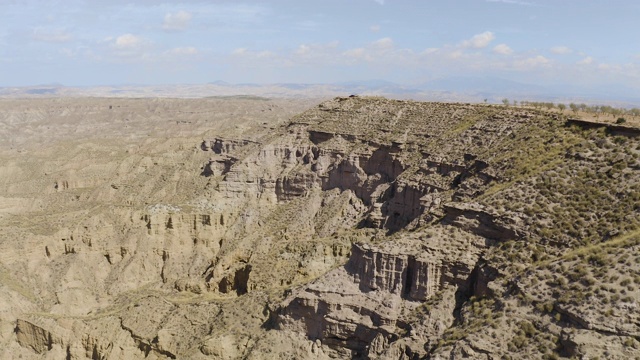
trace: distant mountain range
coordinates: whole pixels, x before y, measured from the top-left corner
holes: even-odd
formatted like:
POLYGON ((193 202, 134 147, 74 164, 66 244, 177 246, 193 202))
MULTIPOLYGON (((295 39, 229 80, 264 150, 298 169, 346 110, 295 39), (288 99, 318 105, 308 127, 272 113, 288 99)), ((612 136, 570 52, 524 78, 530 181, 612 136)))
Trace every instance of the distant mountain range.
POLYGON ((255 84, 251 83, 233 84, 219 80, 203 84, 165 85, 142 85, 134 84, 88 87, 69 87, 58 84, 51 84, 28 87, 0 87, 0 97, 49 97, 72 96, 141 97, 187 97, 192 98, 212 96, 249 95, 272 97, 325 97, 354 94, 386 96, 396 98, 409 98, 420 100, 478 102, 500 103, 503 98, 513 100, 601 103, 627 107, 640 106, 640 90, 616 84, 597 87, 581 87, 569 84, 542 86, 493 77, 445 77, 419 84, 405 85, 378 79, 322 84, 289 83, 269 84, 255 84))

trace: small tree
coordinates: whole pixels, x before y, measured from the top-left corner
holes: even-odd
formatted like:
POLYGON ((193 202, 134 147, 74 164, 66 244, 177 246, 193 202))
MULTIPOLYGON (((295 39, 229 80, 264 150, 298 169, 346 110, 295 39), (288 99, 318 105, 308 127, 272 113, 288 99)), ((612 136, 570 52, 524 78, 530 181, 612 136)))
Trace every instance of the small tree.
POLYGON ((616 124, 624 124, 626 121, 627 120, 622 117, 620 117, 616 120, 616 124))
POLYGON ((579 109, 578 105, 577 105, 574 103, 570 103, 569 106, 571 110, 574 114, 577 114, 579 109))
POLYGON ((559 103, 557 106, 561 112, 564 112, 565 108, 566 110, 566 105, 562 103, 559 103))
POLYGON ((610 115, 615 116, 615 110, 613 107, 606 105, 602 105, 600 108, 601 113, 605 115, 609 114, 610 115))
POLYGON ((502 103, 506 106, 510 105, 509 104, 509 100, 507 98, 503 98, 505 99, 502 99, 502 103))
POLYGON ((625 114, 623 109, 615 108, 610 108, 612 109, 608 112, 614 117, 615 117, 621 118, 621 115, 625 114))

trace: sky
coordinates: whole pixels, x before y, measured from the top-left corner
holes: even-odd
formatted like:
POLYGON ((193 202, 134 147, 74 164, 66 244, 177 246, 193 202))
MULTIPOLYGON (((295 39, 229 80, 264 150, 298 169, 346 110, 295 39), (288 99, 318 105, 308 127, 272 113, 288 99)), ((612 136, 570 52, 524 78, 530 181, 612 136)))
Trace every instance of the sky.
POLYGON ((483 76, 541 85, 570 84, 574 86, 616 86, 640 93, 640 1, 632 0, 287 0, 260 1, 186 0, 181 1, 121 0, 0 0, 0 87, 29 86, 58 83, 68 86, 194 84, 222 81, 233 83, 333 83, 370 80, 384 80, 407 85, 415 85, 446 77, 483 76))

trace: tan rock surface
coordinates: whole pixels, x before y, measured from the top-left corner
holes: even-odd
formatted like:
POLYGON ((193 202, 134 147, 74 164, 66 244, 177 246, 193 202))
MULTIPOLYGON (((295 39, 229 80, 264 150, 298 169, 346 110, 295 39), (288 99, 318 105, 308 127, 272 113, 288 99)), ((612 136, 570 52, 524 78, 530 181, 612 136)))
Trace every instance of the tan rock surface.
POLYGON ((625 359, 640 355, 637 315, 639 267, 638 255, 640 143, 635 131, 618 133, 602 128, 566 123, 560 115, 527 109, 480 105, 432 103, 351 97, 336 98, 314 106, 312 100, 206 99, 193 100, 99 99, 0 100, 0 176, 0 357, 92 359, 144 358, 303 359, 352 358, 394 359, 592 357, 625 359))

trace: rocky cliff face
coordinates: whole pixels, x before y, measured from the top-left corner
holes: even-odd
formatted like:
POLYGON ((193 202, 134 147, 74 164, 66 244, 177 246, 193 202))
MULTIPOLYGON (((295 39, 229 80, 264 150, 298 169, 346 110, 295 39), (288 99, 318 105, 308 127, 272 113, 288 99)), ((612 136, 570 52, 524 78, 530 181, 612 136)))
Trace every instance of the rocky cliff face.
MULTIPOLYGON (((421 251, 430 238, 422 237, 396 242, 389 242, 380 247, 364 244, 353 244, 350 259, 345 266, 334 270, 312 283, 297 290, 286 299, 278 316, 278 328, 304 333, 309 339, 319 340, 343 356, 374 356, 373 351, 380 352, 399 339, 401 334, 411 330, 411 325, 406 322, 407 315, 415 311, 424 302, 444 293, 448 289, 459 289, 466 292, 470 285, 469 278, 483 246, 474 239, 458 239, 454 236, 449 237, 452 244, 470 246, 466 252, 460 249, 443 252, 434 249, 433 253, 421 251), (372 343, 377 339, 384 342, 372 348, 372 343), (455 258, 463 254, 465 258, 455 258)), ((448 292, 440 301, 456 303, 455 293, 448 292)), ((415 354, 424 353, 418 348, 415 354)))
MULTIPOLYGON (((637 356, 638 327, 634 316, 623 316, 637 305, 638 238, 639 150, 636 131, 609 132, 603 127, 565 122, 560 116, 529 109, 465 104, 424 103, 353 97, 328 100, 277 125, 267 127, 235 119, 236 109, 227 113, 233 124, 216 133, 201 133, 174 142, 116 147, 83 145, 70 158, 81 158, 86 152, 103 161, 86 168, 44 166, 28 187, 21 182, 29 169, 8 161, 0 170, 11 179, 3 188, 8 195, 5 202, 0 280, 5 307, 0 309, 0 355, 39 358, 310 358, 434 359, 445 358, 533 358, 567 356, 626 358, 637 356), (47 196, 35 197, 34 188, 47 196), (38 199, 26 206, 28 196, 38 199), (14 239, 27 239, 21 246, 14 239)), ((266 104, 256 107, 256 120, 262 116, 266 104)))

